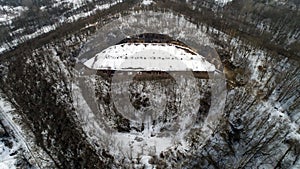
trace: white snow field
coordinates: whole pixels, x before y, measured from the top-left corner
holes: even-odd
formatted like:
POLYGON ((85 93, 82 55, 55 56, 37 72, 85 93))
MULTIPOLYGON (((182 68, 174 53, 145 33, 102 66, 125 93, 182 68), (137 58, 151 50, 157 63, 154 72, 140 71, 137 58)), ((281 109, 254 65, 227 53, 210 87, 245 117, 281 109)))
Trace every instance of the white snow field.
POLYGON ((196 53, 189 48, 173 44, 165 43, 126 43, 112 46, 106 49, 99 53, 94 57, 86 61, 84 65, 91 69, 104 70, 141 71, 204 71, 215 71, 215 66, 204 59, 204 57, 196 53))
POLYGON ((215 0, 215 2, 221 5, 225 5, 233 0, 215 0))
POLYGON ((143 0, 142 3, 142 5, 151 5, 153 2, 154 4, 153 0, 143 0))

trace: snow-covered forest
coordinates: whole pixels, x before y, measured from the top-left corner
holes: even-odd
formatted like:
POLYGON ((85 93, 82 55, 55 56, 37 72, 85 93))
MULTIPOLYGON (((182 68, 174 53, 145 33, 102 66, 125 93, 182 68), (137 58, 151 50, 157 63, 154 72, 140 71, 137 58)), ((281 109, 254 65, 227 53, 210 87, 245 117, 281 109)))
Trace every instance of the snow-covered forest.
MULTIPOLYGON (((0 164, 0 168, 296 168, 300 168, 300 65, 300 3, 296 0, 237 0, 225 1, 205 0, 201 1, 189 0, 109 0, 105 1, 87 0, 50 0, 0 0, 0 164), (197 52, 205 62, 222 74, 222 78, 211 75, 207 78, 180 78, 171 74, 162 78, 132 78, 129 82, 121 73, 117 76, 103 76, 103 72, 96 70, 86 70, 83 63, 129 36, 141 34, 147 32, 167 35, 184 43, 197 52), (123 91, 128 92, 128 97, 122 96, 123 91), (128 106, 126 99, 133 107, 128 106), (151 111, 151 116, 145 115, 151 111)), ((134 45, 126 50, 136 49, 134 45)), ((172 49, 164 48, 166 53, 172 49)))

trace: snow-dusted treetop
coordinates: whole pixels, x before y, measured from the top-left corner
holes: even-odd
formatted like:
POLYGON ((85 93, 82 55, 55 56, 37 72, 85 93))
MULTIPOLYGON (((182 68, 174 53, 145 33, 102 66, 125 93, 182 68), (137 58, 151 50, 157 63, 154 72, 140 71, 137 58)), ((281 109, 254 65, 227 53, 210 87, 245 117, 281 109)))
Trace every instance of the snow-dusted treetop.
POLYGON ((84 65, 91 69, 104 70, 112 70, 135 71, 185 71, 189 70, 194 71, 215 71, 215 66, 207 61, 206 61, 204 57, 198 54, 189 48, 184 46, 175 44, 167 43, 122 43, 110 47, 95 55, 96 56, 86 61, 84 65))

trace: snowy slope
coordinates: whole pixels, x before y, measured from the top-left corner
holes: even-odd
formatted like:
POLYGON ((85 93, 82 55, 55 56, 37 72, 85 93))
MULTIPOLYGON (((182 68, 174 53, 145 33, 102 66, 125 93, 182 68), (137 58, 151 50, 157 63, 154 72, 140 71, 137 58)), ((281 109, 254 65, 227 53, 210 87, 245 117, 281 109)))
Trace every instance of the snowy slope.
POLYGON ((154 4, 153 0, 143 0, 142 3, 144 5, 151 5, 153 2, 154 4))
MULTIPOLYGON (((59 15, 51 19, 56 21, 49 25, 37 26, 32 33, 23 33, 24 29, 23 27, 18 29, 17 31, 11 32, 10 35, 13 39, 4 43, 0 43, 0 54, 11 49, 12 47, 16 47, 21 43, 27 42, 26 41, 37 37, 41 35, 49 32, 55 30, 63 24, 66 23, 70 23, 80 20, 78 19, 86 18, 95 14, 96 12, 107 9, 119 3, 123 2, 123 0, 118 0, 108 3, 104 3, 98 2, 93 4, 91 0, 75 0, 77 1, 69 0, 56 0, 51 6, 47 6, 47 8, 44 6, 40 7, 40 10, 46 12, 60 7, 66 11, 59 15), (88 3, 92 3, 92 9, 86 10, 77 10, 80 8, 85 7, 88 3), (21 36, 14 37, 14 35, 18 30, 21 35, 21 36), (70 5, 72 8, 68 9, 70 5)), ((19 17, 24 11, 28 10, 28 7, 18 6, 20 7, 0 6, 0 25, 2 24, 9 25, 13 24, 12 19, 19 17)))
POLYGON ((84 63, 88 67, 92 69, 99 69, 106 70, 104 69, 121 70, 128 71, 132 70, 139 71, 151 71, 155 70, 166 71, 184 71, 188 70, 199 71, 215 71, 215 66, 205 60, 203 56, 195 53, 188 48, 175 45, 171 44, 154 44, 124 44, 112 46, 98 54, 84 63), (189 50, 191 52, 186 52, 185 50, 189 50))
POLYGON ((16 110, 10 102, 6 100, 6 97, 4 97, 3 93, 0 93, 0 131, 4 127, 6 133, 2 136, 0 132, 0 169, 4 169, 24 168, 38 168, 51 167, 51 161, 47 154, 42 150, 38 147, 34 141, 33 134, 26 130, 24 127, 20 116, 13 112, 16 110))
POLYGON ((223 6, 232 1, 234 0, 215 0, 215 2, 221 6, 223 6))
POLYGON ((26 11, 27 10, 29 9, 27 7, 19 6, 15 7, 11 6, 1 6, 0 4, 0 25, 1 25, 6 22, 7 23, 11 23, 12 19, 16 18, 17 17, 21 16, 22 12, 26 11))
MULTIPOLYGON (((9 142, 13 145, 11 147, 6 144, 5 143, 2 137, 0 137, 0 168, 3 169, 16 169, 15 164, 17 160, 16 153, 22 146, 19 142, 12 138, 9 138, 7 142, 9 142), (11 155, 14 154, 16 155, 11 155)), ((2 122, 3 118, 4 117, 2 117, 5 112, 5 114, 7 113, 8 115, 8 112, 13 110, 11 106, 1 98, 0 99, 0 119, 2 122)), ((0 126, 0 131, 2 128, 2 126, 0 126)))

